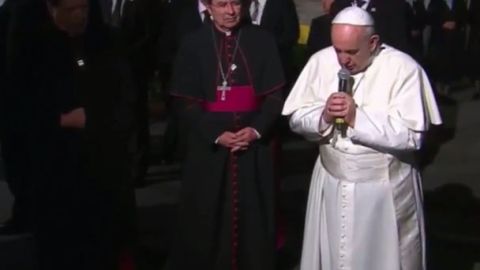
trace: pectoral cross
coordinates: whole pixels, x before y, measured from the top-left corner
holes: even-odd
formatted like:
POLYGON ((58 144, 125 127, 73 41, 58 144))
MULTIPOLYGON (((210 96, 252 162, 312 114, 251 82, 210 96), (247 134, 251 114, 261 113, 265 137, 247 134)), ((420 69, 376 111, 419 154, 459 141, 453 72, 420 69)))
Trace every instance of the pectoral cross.
POLYGON ((221 86, 219 86, 217 87, 217 91, 222 91, 221 96, 221 100, 224 101, 225 101, 226 97, 226 91, 230 91, 231 89, 231 87, 229 86, 227 86, 227 81, 223 81, 221 86))

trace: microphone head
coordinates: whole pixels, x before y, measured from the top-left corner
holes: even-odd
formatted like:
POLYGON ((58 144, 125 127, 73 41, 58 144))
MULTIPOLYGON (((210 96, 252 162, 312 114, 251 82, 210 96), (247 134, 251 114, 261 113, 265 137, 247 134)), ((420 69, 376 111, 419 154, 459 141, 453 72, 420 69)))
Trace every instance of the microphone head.
POLYGON ((351 76, 351 74, 349 70, 344 68, 343 68, 338 72, 338 76, 340 80, 349 80, 349 79, 351 76))

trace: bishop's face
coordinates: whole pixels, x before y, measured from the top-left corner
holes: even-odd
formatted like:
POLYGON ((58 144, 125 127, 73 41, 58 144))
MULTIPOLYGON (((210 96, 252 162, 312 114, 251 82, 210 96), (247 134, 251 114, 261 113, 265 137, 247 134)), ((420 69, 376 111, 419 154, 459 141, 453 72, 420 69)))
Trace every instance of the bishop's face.
POLYGON ((242 0, 211 0, 206 3, 206 6, 211 16, 212 16, 214 25, 221 31, 231 31, 240 23, 242 15, 242 0))
POLYGON ((53 20, 55 25, 61 30, 67 32, 71 36, 76 36, 82 34, 85 30, 87 24, 88 16, 88 0, 60 0, 57 5, 54 6, 49 4, 48 7, 49 12, 53 20))

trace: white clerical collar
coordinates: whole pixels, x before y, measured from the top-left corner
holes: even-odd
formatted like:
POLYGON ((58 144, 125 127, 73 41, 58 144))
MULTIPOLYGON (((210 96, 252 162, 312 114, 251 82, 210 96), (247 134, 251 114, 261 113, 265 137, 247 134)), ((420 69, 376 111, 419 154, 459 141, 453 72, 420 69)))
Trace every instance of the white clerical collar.
POLYGON ((227 36, 227 37, 232 35, 232 31, 228 31, 222 30, 216 27, 215 26, 216 32, 217 32, 221 35, 223 35, 227 36))

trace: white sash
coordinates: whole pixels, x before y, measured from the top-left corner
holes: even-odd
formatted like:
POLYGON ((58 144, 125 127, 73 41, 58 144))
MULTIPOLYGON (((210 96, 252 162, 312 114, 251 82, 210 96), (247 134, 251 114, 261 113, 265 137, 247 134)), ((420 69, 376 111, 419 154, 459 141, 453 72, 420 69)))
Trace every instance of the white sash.
POLYGON ((321 161, 324 168, 334 177, 340 180, 351 182, 368 182, 373 181, 378 182, 383 181, 387 181, 389 177, 389 162, 387 156, 381 153, 369 153, 353 154, 342 152, 328 145, 320 145, 320 151, 321 161))

